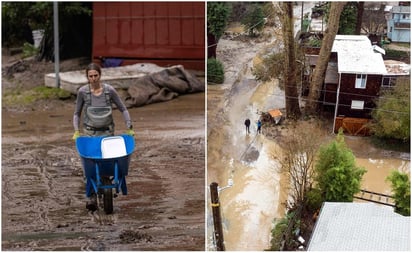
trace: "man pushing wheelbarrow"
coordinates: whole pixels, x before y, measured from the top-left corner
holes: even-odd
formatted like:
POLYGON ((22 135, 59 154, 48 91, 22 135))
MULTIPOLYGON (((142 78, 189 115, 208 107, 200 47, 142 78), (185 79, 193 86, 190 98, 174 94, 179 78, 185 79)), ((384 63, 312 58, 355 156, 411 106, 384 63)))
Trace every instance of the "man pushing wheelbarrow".
POLYGON ((73 124, 75 132, 73 138, 76 142, 76 148, 81 157, 85 178, 86 176, 86 196, 90 198, 85 207, 91 211, 95 211, 98 207, 97 202, 97 197, 103 197, 104 211, 109 214, 113 212, 112 193, 112 189, 115 189, 117 194, 121 190, 123 194, 127 194, 127 190, 125 178, 128 172, 128 168, 130 161, 130 155, 134 149, 134 132, 129 113, 127 109, 114 88, 110 84, 101 83, 100 79, 101 75, 101 69, 97 64, 91 63, 86 70, 86 76, 89 83, 83 86, 78 90, 75 111, 74 110, 73 124), (124 135, 114 136, 114 125, 112 113, 112 103, 114 103, 122 114, 128 131, 124 135), (85 136, 80 136, 79 126, 81 113, 83 113, 83 131, 85 136))

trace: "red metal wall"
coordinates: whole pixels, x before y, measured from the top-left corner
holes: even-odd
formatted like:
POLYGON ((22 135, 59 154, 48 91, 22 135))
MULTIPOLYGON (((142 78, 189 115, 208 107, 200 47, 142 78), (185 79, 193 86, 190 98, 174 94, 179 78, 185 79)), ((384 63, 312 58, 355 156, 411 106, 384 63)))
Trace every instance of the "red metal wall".
POLYGON ((205 60, 205 2, 93 2, 93 46, 92 53, 93 61, 97 61, 101 57, 123 59, 123 65, 139 62, 154 63, 163 66, 182 64, 186 68, 204 70, 205 60))

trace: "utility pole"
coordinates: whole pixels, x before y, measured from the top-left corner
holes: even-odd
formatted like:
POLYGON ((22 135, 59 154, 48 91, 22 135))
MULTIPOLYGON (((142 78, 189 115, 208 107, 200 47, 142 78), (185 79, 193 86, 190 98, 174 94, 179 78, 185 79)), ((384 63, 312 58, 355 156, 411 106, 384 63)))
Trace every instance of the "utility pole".
POLYGON ((60 59, 59 58, 59 26, 58 7, 58 2, 53 2, 53 10, 54 30, 54 53, 55 67, 56 83, 56 87, 59 88, 60 88, 59 68, 60 59))
POLYGON ((214 237, 216 241, 216 250, 219 251, 225 251, 224 245, 223 234, 222 223, 220 211, 220 207, 218 191, 218 185, 216 182, 212 182, 210 186, 211 198, 211 202, 213 218, 214 228, 214 237))
POLYGON ((301 5, 301 25, 300 29, 301 33, 300 31, 301 35, 303 32, 307 32, 306 31, 302 31, 303 27, 304 19, 303 21, 304 15, 303 17, 304 9, 304 3, 302 0, 301 5))

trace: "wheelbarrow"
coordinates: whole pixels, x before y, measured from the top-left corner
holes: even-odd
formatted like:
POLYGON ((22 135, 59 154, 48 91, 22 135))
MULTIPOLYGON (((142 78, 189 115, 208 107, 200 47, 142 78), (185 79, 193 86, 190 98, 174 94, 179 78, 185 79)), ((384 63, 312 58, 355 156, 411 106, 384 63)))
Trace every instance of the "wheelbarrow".
POLYGON ((123 195, 127 195, 127 190, 126 179, 130 162, 130 155, 133 153, 135 145, 134 138, 126 134, 114 136, 81 136, 76 139, 76 147, 80 156, 86 180, 86 196, 90 197, 95 193, 101 203, 103 198, 103 206, 106 214, 111 214, 113 211, 113 196, 116 198, 121 190, 123 195), (114 188, 115 194, 112 193, 114 188))

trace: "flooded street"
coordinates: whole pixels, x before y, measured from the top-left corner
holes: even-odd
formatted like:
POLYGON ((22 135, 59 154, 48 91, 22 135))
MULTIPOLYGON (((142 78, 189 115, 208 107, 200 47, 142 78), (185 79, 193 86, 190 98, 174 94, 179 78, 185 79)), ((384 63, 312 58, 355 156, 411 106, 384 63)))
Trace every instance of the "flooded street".
MULTIPOLYGON (((80 159, 72 139, 73 130, 72 121, 74 102, 63 102, 46 110, 28 109, 24 111, 9 111, 3 108, 2 113, 2 250, 102 250, 106 251, 133 250, 204 250, 205 246, 204 180, 205 176, 205 92, 181 96, 171 101, 129 109, 136 133, 135 139, 136 143, 127 178, 128 195, 120 195, 113 200, 114 214, 106 215, 102 208, 92 214, 86 208, 85 186, 80 159)), ((120 134, 126 130, 120 113, 116 110, 114 114, 116 125, 116 133, 120 134)))
MULTIPOLYGON (((229 179, 233 181, 233 186, 222 190, 219 195, 220 199, 224 232, 225 250, 262 250, 268 248, 270 241, 270 231, 272 227, 272 222, 275 217, 283 217, 285 209, 280 203, 286 199, 281 187, 281 179, 276 170, 278 166, 276 162, 268 158, 273 156, 279 148, 276 143, 269 141, 262 135, 256 135, 256 122, 259 117, 257 111, 266 110, 270 107, 278 105, 284 108, 284 101, 276 93, 278 89, 274 83, 258 85, 250 71, 253 60, 263 45, 250 46, 246 43, 242 44, 237 41, 221 40, 218 46, 218 59, 220 48, 223 56, 229 58, 226 53, 231 53, 231 46, 237 50, 237 55, 242 55, 241 58, 233 58, 231 62, 225 65, 229 71, 225 78, 225 84, 221 86, 208 85, 208 129, 208 183, 217 182, 220 187, 225 187, 229 179), (244 121, 248 117, 251 121, 251 133, 246 135, 244 121)), ((208 216, 208 248, 213 249, 211 214, 209 209, 208 216)))

